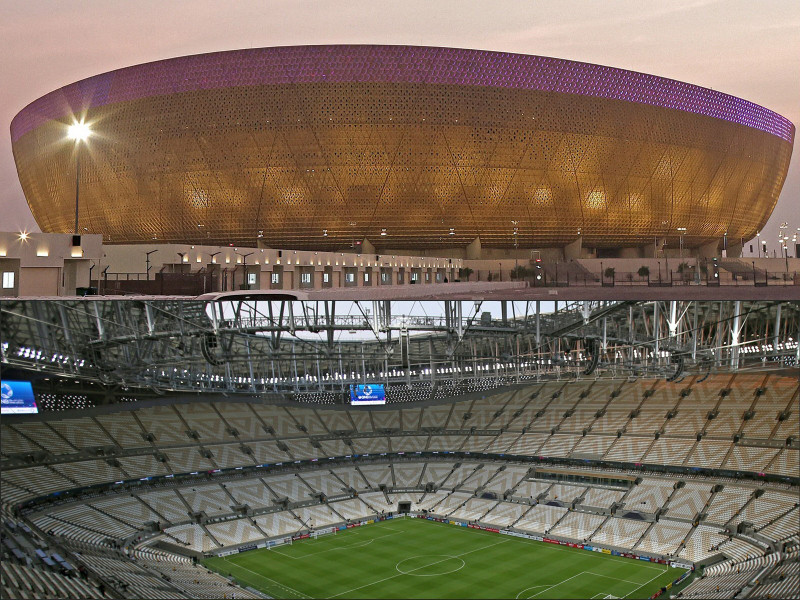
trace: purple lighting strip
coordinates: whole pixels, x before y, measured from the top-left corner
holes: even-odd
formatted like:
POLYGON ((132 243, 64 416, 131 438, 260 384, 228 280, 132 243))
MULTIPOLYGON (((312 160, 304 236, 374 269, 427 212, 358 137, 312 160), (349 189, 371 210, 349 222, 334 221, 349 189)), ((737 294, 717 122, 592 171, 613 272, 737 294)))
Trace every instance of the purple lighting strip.
POLYGON ((759 105, 714 90, 651 75, 609 67, 545 57, 475 50, 428 47, 356 45, 280 47, 212 53, 165 60, 124 68, 82 80, 45 95, 24 108, 11 122, 12 142, 47 121, 75 115, 91 108, 149 97, 218 88, 280 84, 334 82, 374 82, 442 84, 496 87, 548 91, 621 100, 680 110, 733 122, 763 131, 790 142, 794 139, 794 125, 784 117, 759 105))

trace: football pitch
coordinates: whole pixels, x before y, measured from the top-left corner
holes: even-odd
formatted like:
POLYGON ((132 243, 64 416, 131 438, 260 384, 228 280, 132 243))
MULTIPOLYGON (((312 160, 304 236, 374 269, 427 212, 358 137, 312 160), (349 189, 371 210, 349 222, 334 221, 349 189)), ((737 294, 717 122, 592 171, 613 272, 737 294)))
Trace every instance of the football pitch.
POLYGON ((679 570, 661 565, 420 519, 405 518, 389 520, 270 549, 260 549, 229 556, 206 559, 205 566, 233 577, 241 584, 257 589, 275 598, 595 598, 647 598, 683 573, 679 570))

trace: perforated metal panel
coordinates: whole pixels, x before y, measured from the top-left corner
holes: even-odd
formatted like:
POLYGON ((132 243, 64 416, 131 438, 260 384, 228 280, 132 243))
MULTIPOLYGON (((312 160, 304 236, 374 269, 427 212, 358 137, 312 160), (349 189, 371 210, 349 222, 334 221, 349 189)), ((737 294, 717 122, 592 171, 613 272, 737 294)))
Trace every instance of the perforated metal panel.
POLYGON ((732 240, 752 237, 766 221, 782 188, 791 155, 794 128, 786 119, 752 103, 696 86, 613 68, 540 57, 455 49, 382 46, 310 46, 226 52, 156 62, 100 75, 58 90, 32 103, 12 121, 13 150, 24 192, 39 225, 47 232, 71 231, 73 225, 76 146, 64 136, 74 116, 85 116, 95 134, 81 151, 81 227, 104 235, 113 243, 160 241, 246 244, 262 234, 270 245, 302 249, 337 249, 365 236, 381 247, 409 249, 466 245, 479 235, 485 247, 514 247, 513 221, 517 221, 519 247, 565 245, 582 233, 585 246, 613 247, 653 243, 653 238, 676 238, 678 227, 686 227, 685 245, 700 244, 727 235, 732 240))

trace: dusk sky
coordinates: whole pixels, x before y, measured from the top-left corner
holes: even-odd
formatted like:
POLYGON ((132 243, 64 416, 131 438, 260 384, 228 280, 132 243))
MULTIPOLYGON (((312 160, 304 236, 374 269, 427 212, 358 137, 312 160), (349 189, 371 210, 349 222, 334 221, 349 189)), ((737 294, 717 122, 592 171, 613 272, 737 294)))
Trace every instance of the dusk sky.
MULTIPOLYGON (((666 2, 603 0, 498 0, 474 2, 463 0, 407 0, 403 2, 267 0, 254 1, 102 0, 3 0, 0 4, 0 117, 4 127, 0 140, 0 230, 38 230, 20 188, 11 150, 9 124, 17 112, 38 97, 74 81, 121 67, 178 56, 224 50, 286 45, 345 43, 398 44, 459 47, 543 55, 624 68, 701 85, 755 102, 800 124, 800 3, 796 0, 671 0, 666 2)), ((764 231, 772 248, 781 222, 788 221, 792 231, 800 226, 800 171, 796 137, 790 172, 779 203, 764 231)))

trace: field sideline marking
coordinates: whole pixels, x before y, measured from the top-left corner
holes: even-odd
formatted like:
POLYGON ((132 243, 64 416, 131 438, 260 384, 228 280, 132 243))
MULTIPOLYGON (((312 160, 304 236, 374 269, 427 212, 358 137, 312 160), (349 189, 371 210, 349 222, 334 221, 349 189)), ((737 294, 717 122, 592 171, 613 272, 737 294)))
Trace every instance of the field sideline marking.
MULTIPOLYGON (((555 545, 526 538, 520 538, 513 536, 508 536, 516 539, 531 542, 538 542, 543 544, 543 548, 553 551, 571 552, 579 549, 573 549, 563 548, 555 545)), ((614 559, 618 562, 623 562, 628 565, 631 559, 606 554, 602 554, 602 557, 609 559, 614 559)), ((493 532, 489 532, 478 529, 468 528, 455 528, 458 529, 465 529, 490 536, 495 535, 493 532)), ((641 567, 656 570, 660 572, 664 572, 660 568, 647 564, 640 564, 641 567)), ((446 525, 446 523, 439 523, 442 525, 446 525)), ((434 521, 428 521, 431 522, 437 523, 434 521)), ((589 543, 585 545, 592 545, 589 543)))
POLYGON ((309 596, 284 584, 278 582, 262 574, 255 572, 248 568, 243 566, 236 563, 230 562, 227 557, 222 557, 225 561, 237 567, 245 570, 271 582, 279 587, 290 591, 301 598, 306 598, 310 599, 314 597, 309 596))
POLYGON ((510 541, 510 539, 507 539, 485 546, 457 555, 450 556, 440 561, 436 561, 432 563, 411 570, 405 573, 399 573, 364 585, 329 596, 329 598, 333 598, 386 581, 400 576, 409 574, 415 570, 428 567, 451 559, 452 558, 459 558, 468 554, 489 548, 510 541))

